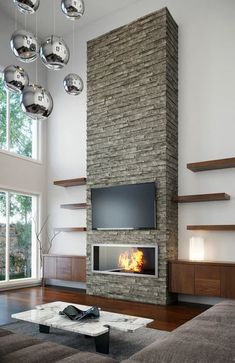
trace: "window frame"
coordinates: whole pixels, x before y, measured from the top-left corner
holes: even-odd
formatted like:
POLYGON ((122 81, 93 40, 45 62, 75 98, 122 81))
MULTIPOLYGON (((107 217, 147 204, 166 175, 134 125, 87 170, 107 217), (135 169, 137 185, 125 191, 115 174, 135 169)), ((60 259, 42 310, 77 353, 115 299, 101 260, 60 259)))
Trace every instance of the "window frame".
MULTIPOLYGON (((41 164, 42 164, 42 124, 41 120, 39 120, 35 121, 34 126, 34 131, 32 139, 32 157, 30 157, 22 155, 10 150, 11 146, 10 133, 10 93, 11 92, 6 89, 5 88, 6 94, 6 149, 0 148, 0 153, 8 155, 17 158, 29 161, 34 163, 41 164)), ((4 68, 0 65, 0 77, 2 78, 4 68)))
MULTIPOLYGON (((32 206, 35 202, 35 206, 34 210, 36 214, 36 228, 40 228, 41 224, 41 212, 42 194, 23 190, 18 190, 6 188, 0 185, 0 192, 5 193, 6 197, 6 237, 5 260, 5 280, 0 281, 0 291, 3 289, 20 286, 27 286, 34 285, 40 283, 41 279, 40 257, 40 253, 35 234, 32 234, 32 276, 30 277, 15 279, 10 279, 9 273, 10 261, 10 228, 10 196, 9 198, 10 193, 32 197, 35 199, 32 202, 32 206)), ((33 230, 34 228, 33 224, 32 226, 33 230)))

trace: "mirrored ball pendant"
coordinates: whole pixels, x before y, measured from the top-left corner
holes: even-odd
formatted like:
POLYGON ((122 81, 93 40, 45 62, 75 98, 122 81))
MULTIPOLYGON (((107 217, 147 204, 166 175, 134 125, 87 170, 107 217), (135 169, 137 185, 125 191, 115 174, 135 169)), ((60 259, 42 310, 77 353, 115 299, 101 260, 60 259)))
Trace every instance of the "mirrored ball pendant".
POLYGON ((47 119, 50 115, 53 109, 53 100, 50 93, 44 88, 38 85, 31 84, 29 85, 24 87, 24 89, 21 95, 21 99, 20 101, 22 109, 26 114, 28 116, 33 119, 43 120, 47 119))
POLYGON ((40 3, 40 0, 13 0, 20 12, 21 11, 23 13, 32 14, 36 12, 39 7, 40 3))
POLYGON ((4 85, 6 89, 12 92, 18 93, 22 91, 24 87, 28 85, 29 83, 29 78, 27 72, 22 68, 18 66, 13 65, 9 65, 11 66, 8 66, 4 69, 3 74, 4 85))
POLYGON ((68 62, 70 57, 70 52, 68 47, 64 40, 60 37, 53 35, 52 35, 48 37, 41 43, 40 52, 40 57, 43 63, 48 69, 55 70, 59 70, 63 68, 68 62))
POLYGON ((38 56, 38 43, 36 37, 31 33, 24 30, 16 30, 12 35, 10 43, 11 47, 11 48, 16 57, 20 59, 21 61, 26 63, 33 62, 38 56))
POLYGON ((78 95, 83 91, 83 87, 84 87, 82 79, 77 74, 71 73, 65 77, 63 82, 65 91, 70 95, 78 95))
POLYGON ((66 16, 67 18, 71 20, 75 20, 79 19, 83 16, 85 9, 84 3, 83 0, 62 0, 61 3, 61 7, 63 12, 66 16))

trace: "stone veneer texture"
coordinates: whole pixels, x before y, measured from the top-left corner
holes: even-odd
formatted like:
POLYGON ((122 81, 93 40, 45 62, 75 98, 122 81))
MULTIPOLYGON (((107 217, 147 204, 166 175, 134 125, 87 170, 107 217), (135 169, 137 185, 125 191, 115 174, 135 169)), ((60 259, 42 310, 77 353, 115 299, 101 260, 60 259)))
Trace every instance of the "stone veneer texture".
POLYGON ((177 258, 178 219, 177 204, 172 202, 172 196, 177 195, 178 145, 178 28, 168 10, 164 8, 88 42, 88 60, 87 163, 87 201, 88 205, 87 218, 87 293, 95 295, 148 303, 163 304, 169 303, 172 297, 167 291, 167 259, 177 258), (157 230, 103 231, 93 231, 91 223, 91 188, 134 183, 156 182, 157 218, 157 230), (159 253, 159 277, 123 276, 92 273, 91 258, 92 245, 97 243, 108 244, 123 244, 158 245, 159 253))

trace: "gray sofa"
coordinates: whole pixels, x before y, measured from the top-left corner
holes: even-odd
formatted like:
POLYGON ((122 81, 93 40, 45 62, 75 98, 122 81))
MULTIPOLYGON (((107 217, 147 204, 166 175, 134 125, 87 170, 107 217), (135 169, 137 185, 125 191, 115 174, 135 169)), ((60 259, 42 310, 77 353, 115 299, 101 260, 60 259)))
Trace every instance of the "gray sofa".
MULTIPOLYGON (((169 336, 162 340, 148 346, 121 363, 154 363, 158 362, 163 363, 220 363, 235 362, 235 300, 228 300, 216 305, 172 332, 169 336)), ((9 332, 1 328, 0 333, 0 362, 3 363, 42 363, 53 362, 70 363, 74 362, 83 363, 117 363, 117 361, 102 355, 89 353, 79 352, 77 350, 50 342, 41 341, 9 332)))

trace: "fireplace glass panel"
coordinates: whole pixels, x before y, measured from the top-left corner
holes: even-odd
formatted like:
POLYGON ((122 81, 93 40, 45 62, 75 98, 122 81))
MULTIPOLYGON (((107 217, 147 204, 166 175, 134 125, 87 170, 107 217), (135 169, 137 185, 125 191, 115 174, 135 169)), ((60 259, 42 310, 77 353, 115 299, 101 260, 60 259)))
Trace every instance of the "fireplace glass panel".
POLYGON ((93 245, 93 271, 95 272, 115 274, 129 274, 146 275, 157 276, 157 248, 152 246, 140 246, 132 245, 120 245, 116 246, 112 245, 93 245))

